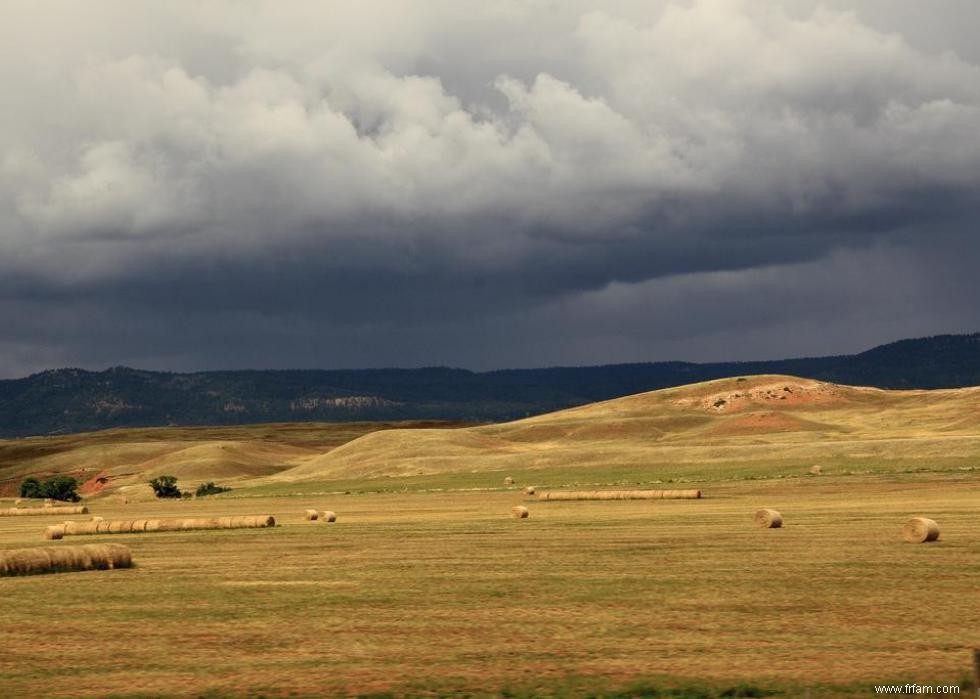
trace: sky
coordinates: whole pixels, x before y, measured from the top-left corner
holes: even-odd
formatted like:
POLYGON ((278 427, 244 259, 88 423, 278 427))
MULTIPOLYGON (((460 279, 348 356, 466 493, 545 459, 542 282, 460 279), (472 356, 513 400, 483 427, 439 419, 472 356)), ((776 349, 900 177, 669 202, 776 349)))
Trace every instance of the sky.
POLYGON ((763 2, 751 0, 504 0, 477 2, 90 1, 86 3, 6 0, 0 12, 0 379, 67 365, 95 369, 118 365, 168 370, 449 366, 476 369, 672 360, 715 361, 848 353, 905 337, 980 331, 980 45, 975 41, 980 5, 973 0, 856 0, 763 2))

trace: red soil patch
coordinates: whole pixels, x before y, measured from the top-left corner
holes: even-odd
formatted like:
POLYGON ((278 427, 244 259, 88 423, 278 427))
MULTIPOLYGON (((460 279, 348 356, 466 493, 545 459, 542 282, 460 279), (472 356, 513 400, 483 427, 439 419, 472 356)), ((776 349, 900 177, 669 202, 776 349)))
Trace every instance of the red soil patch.
POLYGON ((706 433, 713 436, 757 435, 767 433, 812 431, 832 428, 818 423, 782 413, 774 412, 750 413, 727 419, 706 433))
POLYGON ((802 407, 843 403, 847 400, 844 388, 835 384, 814 381, 785 380, 760 384, 749 384, 743 387, 736 387, 699 398, 690 398, 677 403, 687 406, 698 406, 712 413, 726 413, 743 411, 764 406, 773 408, 802 407))
POLYGON ((105 471, 101 471, 94 477, 84 482, 78 489, 79 493, 83 495, 91 495, 101 492, 106 486, 109 480, 109 474, 105 471))

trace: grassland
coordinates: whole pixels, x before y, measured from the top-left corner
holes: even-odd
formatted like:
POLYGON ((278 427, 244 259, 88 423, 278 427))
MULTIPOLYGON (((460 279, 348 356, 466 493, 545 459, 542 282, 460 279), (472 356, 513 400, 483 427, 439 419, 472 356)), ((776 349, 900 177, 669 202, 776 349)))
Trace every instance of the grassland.
MULTIPOLYGON (((450 696, 873 696, 875 684, 970 685, 971 655, 980 625, 980 492, 971 421, 977 410, 971 394, 926 394, 920 403, 889 395, 820 404, 821 415, 803 401, 785 411, 819 428, 716 436, 717 425, 785 408, 716 410, 717 383, 641 399, 668 407, 607 404, 502 426, 420 432, 418 442, 398 431, 401 450, 373 455, 371 434, 282 471, 244 481, 228 495, 175 502, 122 500, 109 494, 89 499, 93 513, 111 518, 273 513, 282 525, 274 529, 92 536, 78 542, 116 541, 131 545, 137 567, 127 570, 1 579, 4 619, 0 639, 0 696, 450 696), (708 497, 698 501, 538 502, 521 494, 522 486, 613 486, 696 481, 708 497), (900 527, 912 514, 933 517, 943 530, 939 543, 903 544, 900 527), (456 466, 425 466, 424 454, 445 437, 457 440, 456 466), (780 530, 757 530, 751 516, 762 505, 782 511, 787 524, 780 530), (335 525, 302 521, 304 508, 334 509, 340 517, 335 525), (336 467, 357 451, 368 465, 337 477, 336 467), (676 426, 658 433, 621 423, 646 419, 676 426), (505 461, 494 450, 471 447, 483 439, 506 439, 505 461), (508 513, 516 503, 530 507, 530 520, 513 520, 508 513), (639 456, 669 446, 660 459, 643 465, 639 456), (807 475, 817 458, 827 475, 807 475), (585 455, 563 463, 553 452, 585 455), (501 486, 503 474, 518 480, 514 489, 501 486)), ((39 540, 44 526, 61 518, 0 517, 0 547, 59 545, 39 540)))
POLYGON ((118 494, 137 498, 150 496, 144 486, 148 480, 164 473, 177 476, 184 482, 195 485, 206 480, 221 479, 228 482, 236 482, 281 471, 371 432, 391 429, 410 430, 438 425, 447 428, 463 425, 432 422, 366 422, 362 423, 301 423, 216 427, 137 428, 55 436, 0 440, 0 496, 15 496, 21 481, 28 475, 43 476, 60 473, 71 474, 81 483, 100 477, 105 479, 105 494, 118 494))

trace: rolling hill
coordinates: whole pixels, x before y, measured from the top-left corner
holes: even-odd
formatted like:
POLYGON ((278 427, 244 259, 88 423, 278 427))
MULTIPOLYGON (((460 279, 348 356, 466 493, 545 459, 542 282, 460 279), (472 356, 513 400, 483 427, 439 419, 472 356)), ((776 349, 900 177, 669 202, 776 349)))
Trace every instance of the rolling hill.
POLYGON ((672 362, 478 372, 445 368, 406 369, 257 371, 217 371, 185 374, 147 371, 118 367, 99 372, 76 369, 51 370, 20 379, 0 381, 0 437, 73 433, 121 427, 180 426, 207 426, 288 422, 427 420, 455 420, 491 422, 515 419, 657 389, 734 376, 761 374, 790 374, 829 382, 885 388, 955 388, 980 384, 980 334, 941 336, 896 342, 854 355, 769 361, 703 364, 672 362))
POLYGON ((842 385, 777 374, 726 379, 643 393, 507 423, 454 430, 391 430, 368 434, 271 477, 275 480, 298 481, 436 474, 463 471, 519 474, 524 482, 551 478, 551 472, 582 468, 594 473, 618 472, 646 483, 667 478, 710 479, 757 473, 761 476, 801 473, 817 462, 838 473, 858 469, 980 468, 980 388, 894 391, 842 385))
POLYGON ((444 423, 316 423, 276 424, 213 428, 129 428, 79 434, 0 440, 0 496, 16 496, 22 479, 28 476, 46 477, 55 474, 71 474, 81 485, 80 492, 87 497, 121 490, 130 497, 152 498, 147 481, 159 475, 175 475, 184 489, 209 480, 217 480, 227 485, 280 471, 317 456, 370 431, 396 428, 430 427, 444 423))
POLYGON ((13 495, 25 476, 70 473, 83 483, 82 492, 90 496, 118 492, 128 497, 151 498, 146 481, 162 474, 176 475, 184 488, 212 479, 239 489, 326 483, 326 490, 344 490, 350 483, 383 482, 384 489, 413 484, 428 489, 452 481, 452 487, 499 487, 504 474, 516 476, 520 482, 554 486, 581 482, 649 484, 676 481, 712 481, 804 475, 817 463, 828 474, 980 469, 980 387, 936 390, 890 390, 848 386, 781 374, 722 379, 637 394, 505 423, 469 426, 456 423, 302 423, 216 428, 140 428, 0 441, 0 495, 13 495))

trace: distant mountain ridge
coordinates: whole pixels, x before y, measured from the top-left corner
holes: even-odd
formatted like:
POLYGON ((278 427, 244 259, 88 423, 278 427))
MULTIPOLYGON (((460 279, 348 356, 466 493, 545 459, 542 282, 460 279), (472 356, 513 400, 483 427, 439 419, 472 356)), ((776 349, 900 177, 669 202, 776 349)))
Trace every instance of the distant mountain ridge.
POLYGON ((761 374, 787 374, 837 383, 885 388, 955 388, 980 385, 980 333, 964 335, 945 335, 894 342, 853 355, 762 361, 711 363, 666 362, 474 372, 448 368, 341 370, 252 370, 185 373, 157 372, 118 367, 99 372, 76 369, 49 370, 20 379, 0 380, 0 438, 87 431, 118 427, 181 425, 219 425, 275 422, 425 419, 480 421, 508 420, 645 391, 734 376, 761 374))

